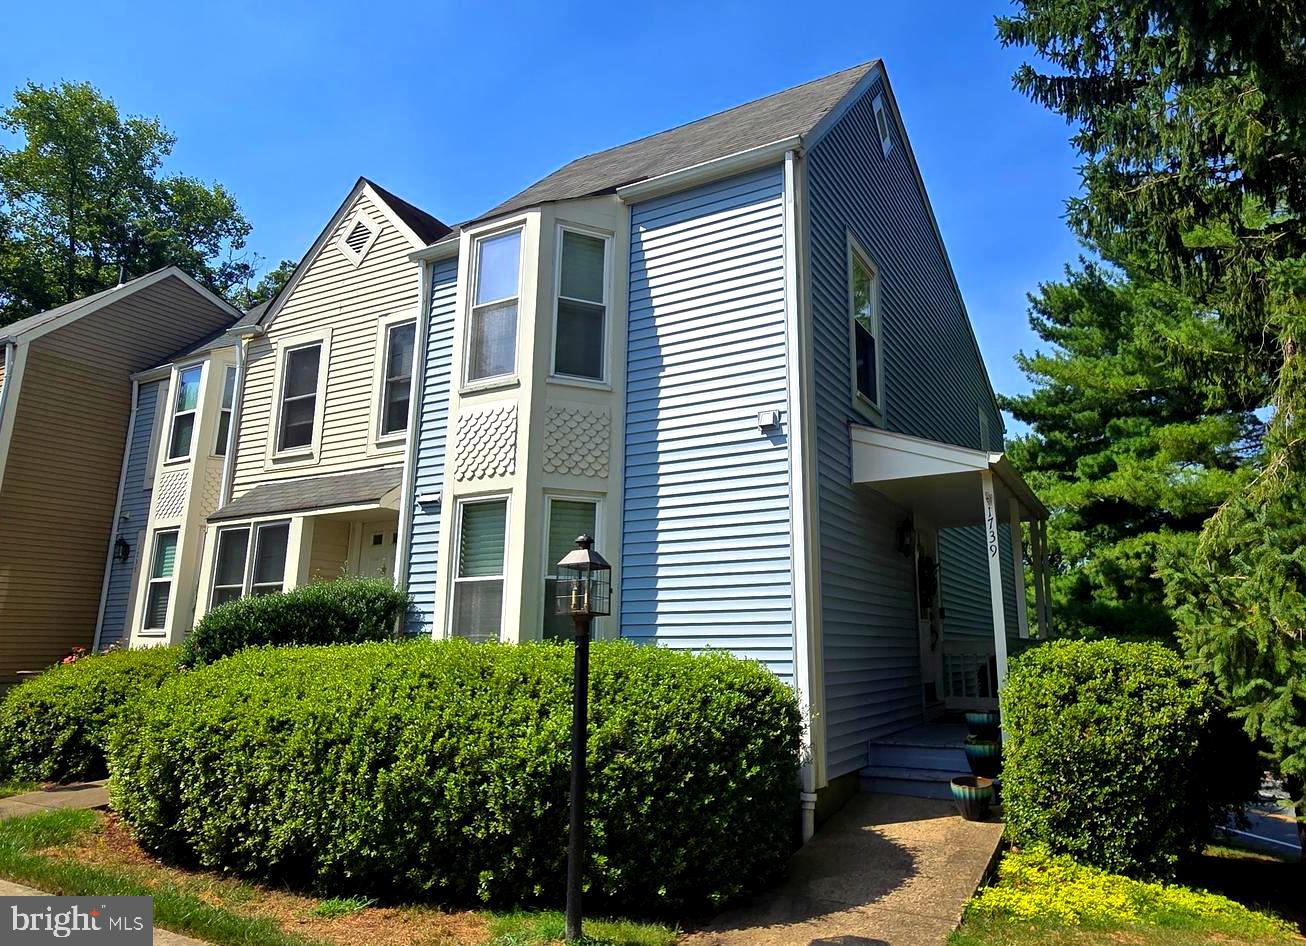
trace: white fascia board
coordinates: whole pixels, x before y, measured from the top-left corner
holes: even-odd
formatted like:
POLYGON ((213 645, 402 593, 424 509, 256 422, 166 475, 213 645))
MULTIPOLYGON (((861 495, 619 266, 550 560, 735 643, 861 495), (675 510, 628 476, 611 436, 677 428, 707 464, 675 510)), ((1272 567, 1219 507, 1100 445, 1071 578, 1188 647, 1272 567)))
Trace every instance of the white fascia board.
POLYGON ((409 254, 408 258, 417 263, 452 258, 458 255, 461 241, 459 232, 451 236, 443 238, 435 243, 421 248, 409 254))
POLYGON ((642 201, 698 186, 768 165, 782 163, 787 152, 800 152, 804 146, 802 136, 791 136, 773 142, 619 187, 616 192, 621 201, 628 204, 642 201))

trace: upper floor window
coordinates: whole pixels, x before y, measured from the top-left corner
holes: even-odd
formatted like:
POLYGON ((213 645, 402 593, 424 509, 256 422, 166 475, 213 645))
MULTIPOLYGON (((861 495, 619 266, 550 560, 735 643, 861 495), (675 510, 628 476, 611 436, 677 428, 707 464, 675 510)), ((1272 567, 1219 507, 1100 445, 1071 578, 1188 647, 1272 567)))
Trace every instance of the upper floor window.
POLYGON ((513 374, 516 368, 516 343, 519 301, 520 255, 522 230, 518 229, 478 240, 476 245, 473 305, 468 328, 466 381, 470 383, 513 374))
POLYGON ((146 593, 146 601, 143 628, 147 630, 161 630, 165 628, 169 608, 179 535, 176 529, 156 533, 146 593))
POLYGON ((169 460, 189 458, 196 424, 200 385, 202 374, 202 365, 194 365, 178 371, 176 377, 176 388, 173 400, 173 413, 168 455, 169 460))
POLYGON ((380 414, 380 433, 382 437, 390 436, 406 432, 409 418, 415 338, 415 323, 411 321, 392 325, 386 330, 384 372, 382 380, 380 414))
POLYGON ((218 426, 214 451, 214 456, 223 456, 227 455, 234 401, 236 378, 236 366, 229 366, 225 369, 223 389, 218 421, 218 426))
POLYGON ((313 444, 317 416, 320 364, 323 346, 320 341, 286 349, 284 354, 277 445, 278 451, 308 448, 313 444))
POLYGON ((882 409, 882 354, 878 280, 875 268, 855 244, 850 246, 849 265, 850 318, 852 325, 854 352, 854 388, 858 397, 877 410, 882 409))
POLYGON ((456 573, 454 578, 451 628, 454 635, 479 642, 498 640, 502 627, 503 597, 508 503, 506 499, 466 500, 459 505, 456 573))
POLYGON ((560 233, 553 366, 554 374, 594 380, 603 380, 607 304, 606 299, 606 271, 607 239, 568 229, 562 229, 560 233))

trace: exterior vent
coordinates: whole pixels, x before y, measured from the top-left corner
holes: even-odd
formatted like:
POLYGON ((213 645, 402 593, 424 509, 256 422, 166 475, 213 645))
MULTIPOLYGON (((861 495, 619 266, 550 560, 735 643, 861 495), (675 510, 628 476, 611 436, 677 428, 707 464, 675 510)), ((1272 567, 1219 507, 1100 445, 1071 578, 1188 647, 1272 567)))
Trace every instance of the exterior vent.
POLYGON ((881 142, 883 154, 887 157, 893 149, 893 141, 889 117, 881 96, 876 96, 872 103, 874 112, 877 129, 881 142))
POLYGON ((356 267, 360 265, 377 238, 379 231, 375 224, 360 212, 356 213, 347 226, 343 228, 337 242, 339 249, 356 267))

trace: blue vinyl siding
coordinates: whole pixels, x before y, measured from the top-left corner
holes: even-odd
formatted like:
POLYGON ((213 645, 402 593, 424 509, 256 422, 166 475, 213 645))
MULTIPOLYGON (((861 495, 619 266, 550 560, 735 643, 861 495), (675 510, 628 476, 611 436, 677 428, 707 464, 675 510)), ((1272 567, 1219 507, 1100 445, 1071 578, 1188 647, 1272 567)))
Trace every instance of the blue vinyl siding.
MULTIPOLYGON (((850 230, 879 269, 884 369, 884 424, 888 430, 978 448, 978 407, 990 412, 991 430, 1001 429, 961 304, 897 127, 891 152, 883 155, 871 101, 884 90, 877 80, 808 152, 810 299, 814 361, 823 651, 828 771, 831 778, 862 768, 868 740, 917 723, 921 717, 919 642, 912 562, 896 550, 896 529, 907 515, 868 488, 852 486, 848 424, 870 422, 851 407, 847 237, 850 230)), ((982 551, 972 561, 955 561, 968 543, 949 541, 945 532, 944 554, 954 560, 945 571, 945 593, 981 580, 987 606, 987 573, 982 551)))
POLYGON ((442 491, 447 445, 449 394, 450 389, 457 272, 457 259, 434 263, 432 274, 430 322, 427 336, 422 396, 419 406, 414 476, 414 506, 408 556, 408 589, 413 599, 407 630, 414 635, 432 633, 442 503, 416 503, 417 497, 442 491))
POLYGON ((787 422, 777 431, 759 431, 758 411, 786 411, 786 377, 783 192, 782 170, 771 168, 634 206, 632 213, 621 596, 621 636, 640 642, 684 649, 718 648, 760 661, 787 681, 793 677, 793 608, 787 422))
POLYGON ((104 614, 99 646, 104 649, 119 643, 125 644, 129 636, 127 626, 130 607, 133 577, 141 554, 148 542, 143 541, 148 518, 152 483, 145 482, 158 397, 163 381, 140 384, 123 489, 120 517, 115 535, 121 535, 132 547, 126 563, 113 559, 106 591, 104 614))

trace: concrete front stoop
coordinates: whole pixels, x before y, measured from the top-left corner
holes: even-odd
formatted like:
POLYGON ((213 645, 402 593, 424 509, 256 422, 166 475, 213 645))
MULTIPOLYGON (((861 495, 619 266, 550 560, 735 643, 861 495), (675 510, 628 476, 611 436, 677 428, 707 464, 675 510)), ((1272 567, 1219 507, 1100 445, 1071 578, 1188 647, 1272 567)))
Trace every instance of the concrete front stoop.
POLYGON ((960 921, 964 906, 984 878, 996 854, 1004 826, 996 821, 977 823, 962 820, 951 803, 922 797, 856 794, 792 859, 788 881, 747 905, 718 916, 706 928, 681 936, 681 946, 941 946, 960 921))

